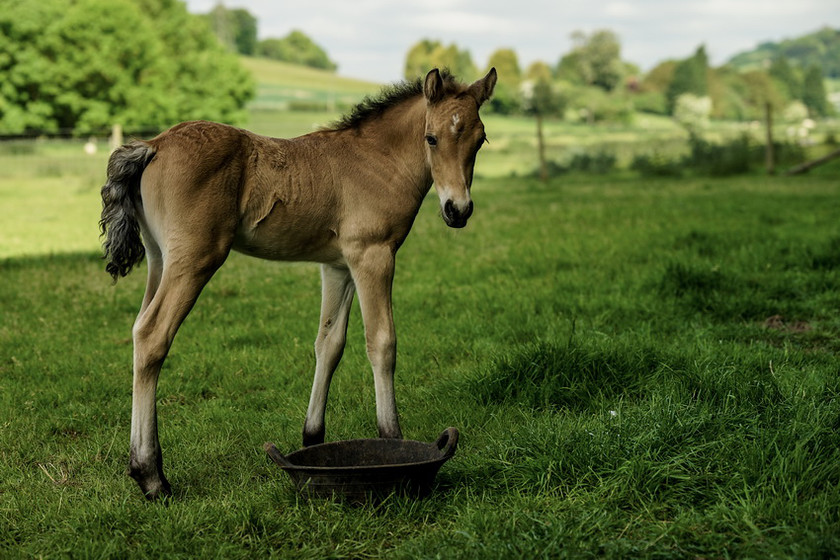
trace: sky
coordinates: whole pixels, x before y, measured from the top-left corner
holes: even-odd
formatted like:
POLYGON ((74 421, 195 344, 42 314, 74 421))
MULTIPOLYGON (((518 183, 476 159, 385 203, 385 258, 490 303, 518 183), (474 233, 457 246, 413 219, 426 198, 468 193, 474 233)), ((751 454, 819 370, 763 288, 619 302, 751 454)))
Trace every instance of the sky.
MULTIPOLYGON (((720 65, 736 54, 753 48, 763 42, 796 37, 825 27, 840 28, 840 0, 357 0, 223 0, 226 8, 245 8, 258 19, 258 38, 282 37, 295 29, 301 30, 323 48, 338 65, 340 75, 384 83, 402 80, 406 52, 423 38, 436 39, 469 51, 477 67, 484 68, 491 53, 500 47, 515 49, 522 69, 540 59, 552 65, 571 49, 571 34, 578 29, 588 33, 598 29, 610 29, 620 37, 623 59, 636 64, 645 72, 663 60, 686 58, 704 43, 712 65, 720 65)), ((219 0, 185 0, 190 12, 208 13, 219 0)))

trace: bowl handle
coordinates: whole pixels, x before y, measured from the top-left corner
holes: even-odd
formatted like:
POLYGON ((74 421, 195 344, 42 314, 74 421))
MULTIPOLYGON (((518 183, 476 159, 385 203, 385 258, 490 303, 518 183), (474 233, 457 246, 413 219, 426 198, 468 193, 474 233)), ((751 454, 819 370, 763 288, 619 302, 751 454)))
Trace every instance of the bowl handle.
POLYGON ((275 463, 281 467, 294 467, 279 451, 273 443, 267 442, 264 445, 264 449, 269 456, 275 463))
POLYGON ((452 457, 456 450, 459 437, 459 433, 457 429, 453 427, 450 427, 443 431, 436 441, 435 444, 442 454, 443 458, 448 459, 452 457))

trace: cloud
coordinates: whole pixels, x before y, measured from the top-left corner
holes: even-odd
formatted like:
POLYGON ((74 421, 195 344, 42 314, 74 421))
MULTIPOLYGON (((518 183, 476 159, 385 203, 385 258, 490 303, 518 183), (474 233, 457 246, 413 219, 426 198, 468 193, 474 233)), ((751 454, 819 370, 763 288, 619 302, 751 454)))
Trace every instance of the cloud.
POLYGON ((619 18, 636 18, 640 13, 636 6, 629 2, 608 2, 603 10, 605 16, 619 18))
MULTIPOLYGON (((623 57, 647 70, 664 59, 688 57, 701 43, 706 45, 712 64, 721 64, 736 53, 768 40, 779 40, 814 31, 825 25, 840 27, 840 11, 835 0, 796 0, 792 2, 777 2, 770 0, 563 0, 400 0, 309 0, 292 3, 272 0, 231 0, 231 7, 243 7, 257 17, 260 37, 281 37, 296 28, 304 31, 327 50, 331 58, 337 61, 342 74, 385 82, 401 78, 405 54, 412 45, 423 38, 437 39, 470 51, 477 65, 482 68, 493 49, 511 47, 518 53, 522 68, 538 59, 553 64, 571 48, 570 34, 576 30, 612 29, 621 39, 623 57)), ((195 13, 208 13, 218 0, 187 0, 188 8, 195 13)))
POLYGON ((427 33, 432 30, 445 35, 455 34, 474 35, 478 34, 495 33, 502 35, 508 34, 510 27, 510 22, 504 18, 486 14, 464 11, 444 10, 439 12, 421 14, 408 18, 402 18, 406 27, 413 29, 420 33, 427 33))

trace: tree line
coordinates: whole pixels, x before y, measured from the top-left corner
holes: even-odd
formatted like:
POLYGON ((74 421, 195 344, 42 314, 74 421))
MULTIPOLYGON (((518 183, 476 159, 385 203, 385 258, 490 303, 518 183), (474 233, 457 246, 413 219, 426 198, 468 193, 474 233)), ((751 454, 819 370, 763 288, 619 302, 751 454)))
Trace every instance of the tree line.
POLYGON ((299 31, 281 39, 256 40, 256 19, 244 10, 228 10, 220 4, 207 15, 190 14, 180 0, 44 0, 32 1, 0 0, 0 134, 7 136, 104 134, 117 122, 129 133, 153 133, 182 120, 204 119, 227 123, 240 123, 247 119, 246 103, 256 95, 252 76, 240 64, 237 54, 252 54, 332 70, 336 68, 324 51, 299 31))
POLYGON ((207 14, 202 16, 223 45, 233 52, 248 56, 256 56, 332 71, 337 70, 337 64, 328 57, 326 51, 300 30, 294 30, 284 37, 259 40, 257 35, 258 19, 245 9, 241 8, 228 9, 220 2, 207 14))
MULTIPOLYGON (((769 64, 743 69, 728 64, 717 68, 711 67, 703 44, 686 59, 664 61, 645 74, 633 63, 622 60, 619 36, 609 30, 597 30, 591 33, 576 31, 572 36, 572 49, 554 64, 538 61, 523 69, 513 48, 501 48, 491 54, 487 67, 496 66, 501 78, 491 104, 492 109, 503 114, 534 113, 584 119, 590 122, 628 120, 635 111, 678 116, 690 105, 707 107, 707 117, 730 120, 750 120, 761 118, 768 104, 777 112, 794 114, 798 117, 823 117, 832 113, 825 88, 823 68, 815 61, 803 66, 788 58, 783 50, 777 48, 769 64)), ((431 67, 443 66, 468 79, 481 75, 487 68, 477 68, 468 52, 454 44, 446 45, 438 41, 423 38, 407 52, 404 71, 408 79, 431 67)))
MULTIPOLYGON (((256 94, 252 77, 240 66, 237 54, 262 56, 332 70, 336 68, 325 51, 299 30, 281 39, 257 39, 257 20, 244 9, 226 9, 221 3, 205 15, 190 14, 180 0, 41 0, 36 2, 0 0, 0 134, 99 134, 118 122, 130 133, 159 130, 181 120, 206 119, 236 124, 246 118, 245 104, 256 94)), ((766 107, 801 118, 831 114, 819 64, 800 65, 782 48, 774 49, 771 63, 743 69, 728 65, 712 69, 702 45, 690 58, 665 61, 646 73, 622 58, 619 37, 608 29, 589 33, 577 32, 572 35, 572 49, 553 64, 537 61, 523 70, 514 49, 500 48, 491 55, 486 68, 478 68, 468 50, 427 38, 416 43, 405 55, 405 76, 412 80, 434 67, 446 67, 466 81, 479 77, 492 65, 501 77, 490 105, 496 113, 562 117, 592 122, 629 120, 636 111, 672 115, 685 122, 706 118, 740 120, 760 118, 766 107)))

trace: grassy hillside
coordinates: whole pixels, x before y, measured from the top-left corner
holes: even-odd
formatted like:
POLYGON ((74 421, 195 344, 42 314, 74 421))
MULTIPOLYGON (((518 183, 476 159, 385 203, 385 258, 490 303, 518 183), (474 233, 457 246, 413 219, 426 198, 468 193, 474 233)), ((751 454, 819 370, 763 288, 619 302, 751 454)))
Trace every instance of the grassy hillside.
POLYGON ((364 97, 378 92, 381 86, 375 83, 345 77, 326 71, 262 58, 240 57, 241 63, 252 73, 257 86, 257 97, 248 105, 250 120, 245 126, 257 133, 278 137, 292 137, 307 133, 334 120, 364 97))
POLYGON ((766 42, 759 45, 755 49, 737 54, 728 63, 739 69, 755 69, 764 68, 770 61, 779 56, 784 56, 793 63, 804 68, 813 64, 821 66, 826 77, 835 78, 840 78, 840 30, 826 27, 815 32, 800 37, 782 40, 778 42, 766 42))
POLYGON ((257 96, 250 106, 255 109, 287 109, 295 104, 309 104, 320 107, 345 107, 355 103, 365 95, 378 91, 379 84, 340 76, 330 72, 262 58, 241 57, 241 64, 252 73, 257 83, 257 96))

